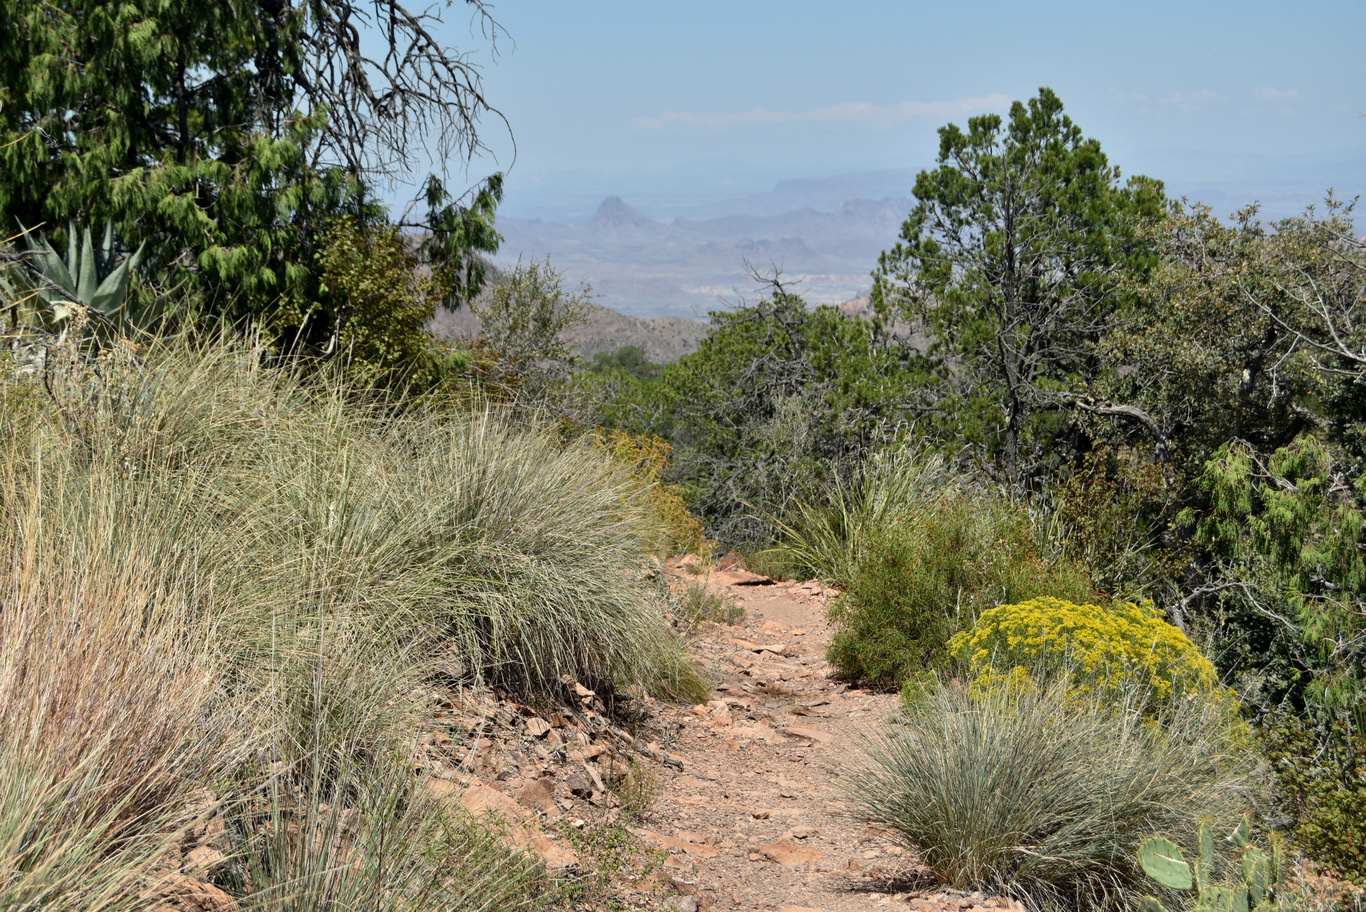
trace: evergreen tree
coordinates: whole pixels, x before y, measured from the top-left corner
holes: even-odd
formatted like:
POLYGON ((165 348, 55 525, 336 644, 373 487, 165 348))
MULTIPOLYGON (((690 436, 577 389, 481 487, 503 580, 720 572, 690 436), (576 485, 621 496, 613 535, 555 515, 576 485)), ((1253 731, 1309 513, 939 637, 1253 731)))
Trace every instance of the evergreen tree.
MULTIPOLYGON (((327 228, 340 215, 364 226, 384 218, 369 188, 405 170, 425 143, 439 162, 480 149, 478 122, 491 109, 483 99, 478 72, 465 58, 432 38, 432 13, 412 13, 396 2, 373 4, 295 0, 0 0, 0 216, 0 223, 51 232, 60 248, 68 222, 93 225, 112 218, 119 237, 147 244, 143 273, 200 290, 210 311, 232 317, 260 314, 282 300, 316 297, 315 263, 327 228), (362 34, 367 36, 392 53, 363 53, 362 34)), ((478 291, 477 256, 498 246, 491 224, 501 185, 496 176, 469 201, 449 195, 434 177, 427 188, 432 257, 449 283, 464 277, 459 293, 443 296, 454 305, 478 291)), ((315 343, 335 335, 327 315, 319 314, 316 326, 294 328, 293 334, 315 343)), ((487 16, 478 0, 469 0, 477 15, 487 16)))
POLYGON ((984 444, 1000 458, 1010 482, 1019 485, 1046 456, 1054 429, 1041 416, 1071 406, 1104 367, 1095 347, 1121 311, 1117 294, 1121 274, 1150 267, 1153 257, 1133 229, 1140 220, 1162 214, 1162 185, 1147 178, 1133 178, 1121 188, 1119 169, 1109 163, 1097 140, 1085 137, 1052 91, 1043 87, 1037 98, 1013 104, 1007 121, 993 114, 971 118, 966 131, 953 124, 941 128, 937 168, 919 173, 913 190, 918 203, 903 225, 900 242, 880 257, 873 302, 884 321, 899 317, 911 319, 929 335, 931 353, 952 366, 966 414, 983 425, 984 444))

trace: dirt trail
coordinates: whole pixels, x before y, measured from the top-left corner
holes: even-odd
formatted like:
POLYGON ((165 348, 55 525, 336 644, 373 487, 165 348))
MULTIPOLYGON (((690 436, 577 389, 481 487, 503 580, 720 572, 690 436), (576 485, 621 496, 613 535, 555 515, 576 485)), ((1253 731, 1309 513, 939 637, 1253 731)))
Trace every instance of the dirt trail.
POLYGON ((736 585, 738 573, 716 572, 703 576, 709 588, 745 610, 743 625, 711 627, 698 642, 699 652, 721 682, 709 703, 699 707, 662 709, 659 722, 676 737, 668 753, 684 763, 684 770, 663 772, 661 793, 636 833, 645 841, 671 851, 667 867, 680 885, 695 884, 702 904, 718 910, 820 909, 824 912, 851 912, 889 904, 893 881, 915 874, 913 861, 889 840, 848 818, 846 801, 837 781, 841 762, 849 757, 860 730, 866 730, 894 709, 896 696, 852 690, 832 679, 823 655, 832 635, 825 617, 828 599, 819 584, 736 585))
POLYGON ((576 907, 694 912, 857 912, 907 909, 911 912, 981 912, 1022 908, 1007 900, 939 891, 914 856, 888 835, 854 820, 838 776, 858 754, 859 735, 872 730, 894 712, 897 696, 852 689, 835 679, 824 657, 833 633, 826 619, 830 595, 819 583, 778 583, 738 570, 704 570, 694 557, 690 566, 676 559, 666 565, 677 587, 703 585, 745 613, 734 625, 705 625, 692 643, 717 685, 708 702, 692 708, 645 699, 634 736, 618 727, 599 696, 575 683, 581 705, 541 711, 482 690, 434 691, 433 729, 422 736, 427 789, 436 797, 503 818, 510 842, 539 854, 551 871, 572 881, 599 869, 590 834, 625 820, 642 846, 667 853, 661 870, 654 859, 612 868, 607 895, 594 894, 576 907), (624 818, 611 778, 633 761, 648 771, 656 792, 643 812, 624 818))
POLYGON ((696 645, 720 683, 707 705, 660 710, 659 722, 670 737, 668 755, 683 762, 683 771, 661 767, 661 792, 634 832, 647 843, 671 852, 665 868, 684 895, 671 901, 679 909, 851 912, 855 910, 1009 908, 1014 904, 980 897, 915 892, 917 886, 930 886, 913 856, 885 835, 848 817, 849 804, 837 776, 857 750, 858 733, 869 731, 895 710, 896 696, 851 689, 834 679, 824 657, 832 632, 826 618, 829 596, 817 582, 757 585, 750 574, 716 571, 699 576, 712 591, 744 608, 745 619, 735 626, 713 626, 696 645))

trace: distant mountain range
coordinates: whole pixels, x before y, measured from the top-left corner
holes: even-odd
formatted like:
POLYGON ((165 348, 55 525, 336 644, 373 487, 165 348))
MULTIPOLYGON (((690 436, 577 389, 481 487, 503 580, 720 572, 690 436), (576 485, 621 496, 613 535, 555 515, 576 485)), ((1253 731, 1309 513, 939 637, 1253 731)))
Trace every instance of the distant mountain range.
MULTIPOLYGON (((895 243, 901 225, 913 205, 910 192, 917 170, 900 169, 778 181, 771 188, 693 204, 683 192, 622 175, 621 180, 643 199, 644 213, 615 194, 604 199, 590 217, 584 217, 597 197, 582 198, 550 220, 500 217, 497 225, 505 240, 498 261, 503 267, 523 258, 550 258, 572 284, 590 282, 601 303, 622 313, 640 317, 676 316, 697 319, 763 292, 747 273, 746 263, 764 275, 776 268, 812 304, 841 304, 867 291, 879 253, 895 243)), ((1366 150, 1358 148, 1310 155, 1224 154, 1153 150, 1135 155, 1126 174, 1145 173, 1164 179, 1169 195, 1207 202, 1223 218, 1254 201, 1260 202, 1262 219, 1270 221, 1299 213, 1319 201, 1330 186, 1347 199, 1366 190, 1366 150)))
POLYGON ((781 185, 751 212, 656 221, 615 196, 605 199, 591 218, 579 224, 561 224, 539 220, 498 219, 498 228, 505 238, 499 263, 506 266, 519 256, 537 259, 548 257, 572 285, 587 280, 605 305, 624 314, 642 317, 678 316, 703 319, 707 313, 763 292, 746 272, 746 263, 765 276, 775 270, 812 304, 840 304, 857 296, 871 285, 869 275, 881 251, 892 245, 912 204, 909 198, 855 199, 839 203, 831 212, 808 207, 769 213, 784 196, 781 185))

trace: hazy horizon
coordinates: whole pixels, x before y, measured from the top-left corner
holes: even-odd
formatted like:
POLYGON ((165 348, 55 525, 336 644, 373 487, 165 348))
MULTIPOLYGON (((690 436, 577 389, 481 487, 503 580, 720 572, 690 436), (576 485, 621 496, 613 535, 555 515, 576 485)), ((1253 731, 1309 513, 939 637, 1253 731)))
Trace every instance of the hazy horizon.
POLYGON ((939 127, 1034 96, 1041 85, 1055 89, 1070 115, 1126 174, 1143 173, 1164 180, 1176 195, 1296 201, 1297 209, 1321 199, 1329 185, 1348 196, 1366 192, 1366 69, 1357 36, 1366 33, 1366 4, 1340 1, 1295 5, 1263 0, 1212 0, 1201 5, 1157 0, 1138 9, 1058 0, 1025 6, 1001 0, 977 0, 929 6, 882 0, 853 0, 837 9, 813 0, 694 1, 685 5, 613 0, 568 5, 554 0, 509 0, 490 6, 501 27, 496 50, 459 3, 448 7, 442 37, 482 70, 484 95, 507 121, 485 118, 482 134, 490 152, 471 162, 449 162, 453 187, 498 170, 508 171, 503 211, 509 218, 585 219, 606 196, 617 195, 651 216, 665 218, 691 206, 762 193, 784 180, 922 169, 933 164, 939 127))
MULTIPOLYGON (((1329 187, 1347 199, 1366 192, 1366 71, 1358 36, 1366 32, 1366 5, 1345 0, 1297 6, 1269 0, 1215 0, 1199 4, 1160 0, 1135 8, 1059 0, 1026 6, 1002 0, 977 0, 929 6, 882 0, 852 0, 838 8, 812 0, 694 1, 685 5, 616 0, 570 5, 554 0, 510 0, 490 7, 501 28, 495 54, 486 34, 459 3, 448 7, 442 37, 482 72, 484 94, 506 121, 486 117, 481 135, 489 151, 471 162, 448 162, 449 187, 472 186, 492 171, 507 171, 500 226, 536 219, 559 225, 584 225, 609 195, 667 226, 675 217, 770 216, 787 200, 828 214, 850 200, 910 199, 914 173, 934 164, 940 126, 986 112, 1002 112, 1046 86, 1056 91, 1073 119, 1126 175, 1145 174, 1164 181, 1170 195, 1207 202, 1221 217, 1258 200, 1266 221, 1295 214, 1322 201, 1329 187), (805 181, 805 198, 784 185, 805 181)), ((554 251, 550 232, 535 243, 601 289, 614 283, 597 272, 586 244, 554 251)), ((706 276, 687 278, 689 286, 716 286, 721 254, 709 247, 706 276)), ((396 204, 410 195, 419 175, 389 195, 396 204)), ((848 251, 838 274, 853 275, 848 251)))

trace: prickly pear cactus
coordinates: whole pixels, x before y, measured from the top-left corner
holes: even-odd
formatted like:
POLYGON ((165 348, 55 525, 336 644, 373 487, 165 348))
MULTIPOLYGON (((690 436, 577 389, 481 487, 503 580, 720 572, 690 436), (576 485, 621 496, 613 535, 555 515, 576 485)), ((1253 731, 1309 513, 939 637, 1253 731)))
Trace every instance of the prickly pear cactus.
POLYGON ((1140 865, 1149 877, 1166 887, 1177 890, 1188 890, 1192 888, 1193 881, 1190 867, 1184 859, 1178 846, 1166 838, 1152 837, 1145 840, 1140 847, 1139 852, 1140 865))
MULTIPOLYGON (((1297 906, 1284 889, 1282 845, 1273 835, 1270 841, 1270 853, 1252 844, 1250 823, 1245 816, 1226 842, 1242 850, 1239 868, 1241 883, 1213 883, 1215 840, 1209 822, 1202 823, 1197 834, 1199 858, 1192 865, 1187 863, 1178 846, 1170 840, 1152 836, 1139 847, 1138 860, 1145 874, 1164 887, 1179 891, 1196 891, 1193 912, 1292 912, 1297 906)), ((1138 904, 1138 912, 1169 912, 1155 897, 1143 897, 1138 904)))

